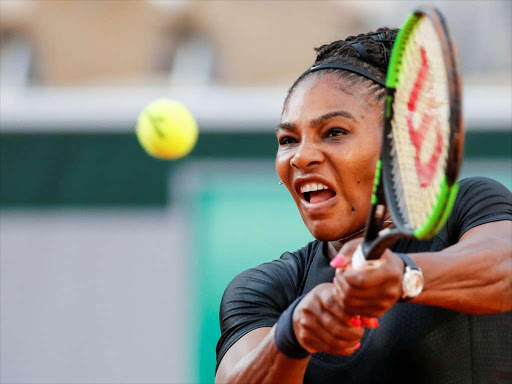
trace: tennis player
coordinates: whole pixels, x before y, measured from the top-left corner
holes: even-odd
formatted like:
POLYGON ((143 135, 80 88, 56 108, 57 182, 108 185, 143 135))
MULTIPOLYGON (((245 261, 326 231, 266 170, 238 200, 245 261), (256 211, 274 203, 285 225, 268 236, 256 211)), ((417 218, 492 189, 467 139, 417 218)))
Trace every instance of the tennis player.
MULTIPOLYGON (((370 204, 376 162, 379 157, 383 123, 384 81, 392 46, 397 30, 382 28, 375 32, 341 40, 319 47, 315 64, 334 63, 347 68, 306 71, 290 88, 276 133, 279 145, 276 158, 277 173, 295 201, 304 222, 316 240, 295 252, 285 252, 280 259, 242 272, 227 286, 220 308, 221 337, 217 346, 217 383, 458 383, 511 383, 512 377, 512 193, 496 181, 481 177, 462 180, 453 211, 444 228, 431 240, 402 239, 382 255, 382 267, 372 270, 353 270, 348 267, 352 253, 361 240, 370 204)), ((387 225, 394 226, 388 214, 387 225)))

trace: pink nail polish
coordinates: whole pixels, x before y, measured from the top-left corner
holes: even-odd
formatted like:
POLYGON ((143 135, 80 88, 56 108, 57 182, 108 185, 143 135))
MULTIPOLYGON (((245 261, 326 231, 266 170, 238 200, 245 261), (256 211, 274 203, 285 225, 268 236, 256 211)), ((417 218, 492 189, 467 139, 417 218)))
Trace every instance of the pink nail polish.
POLYGON ((354 317, 350 320, 350 324, 355 327, 361 327, 362 323, 360 319, 358 317, 354 317))
POLYGON ((338 255, 330 262, 330 266, 334 268, 338 268, 342 266, 345 260, 345 257, 342 255, 338 255))
POLYGON ((361 345, 361 343, 359 342, 355 345, 354 350, 355 350, 359 349, 361 345))

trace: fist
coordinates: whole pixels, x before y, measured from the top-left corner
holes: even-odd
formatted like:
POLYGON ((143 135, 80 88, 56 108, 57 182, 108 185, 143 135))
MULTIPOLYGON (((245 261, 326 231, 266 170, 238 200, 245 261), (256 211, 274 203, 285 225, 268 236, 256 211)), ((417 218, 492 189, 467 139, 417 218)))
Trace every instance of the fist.
POLYGON ((336 298, 336 291, 331 283, 318 284, 309 294, 305 296, 295 309, 293 315, 293 325, 295 334, 298 341, 304 349, 311 353, 322 352, 339 355, 350 355, 360 346, 359 342, 364 332, 364 328, 359 325, 355 326, 351 324, 352 316, 346 313, 336 298))
POLYGON ((378 268, 354 270, 350 266, 350 262, 352 255, 356 248, 362 240, 358 239, 345 244, 331 264, 338 267, 333 281, 337 300, 344 309, 344 313, 352 315, 360 315, 366 317, 381 317, 400 298, 402 291, 401 284, 405 266, 401 258, 396 255, 388 249, 381 256, 381 264, 378 268))

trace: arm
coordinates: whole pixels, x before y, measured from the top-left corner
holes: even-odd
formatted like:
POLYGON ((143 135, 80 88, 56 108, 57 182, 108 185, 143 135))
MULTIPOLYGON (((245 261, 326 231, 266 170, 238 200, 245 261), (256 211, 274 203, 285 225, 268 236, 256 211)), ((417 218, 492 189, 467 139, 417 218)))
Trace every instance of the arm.
POLYGON ((239 340, 227 351, 220 364, 217 373, 215 383, 285 383, 302 383, 303 377, 310 358, 302 359, 292 359, 287 357, 278 351, 274 345, 274 327, 270 328, 266 327, 257 329, 248 333, 239 340))
POLYGON ((458 243, 440 252, 411 254, 411 256, 423 271, 425 282, 423 292, 412 302, 428 305, 434 305, 470 314, 485 314, 498 313, 512 310, 512 221, 499 221, 478 226, 469 230, 463 235, 458 243))
MULTIPOLYGON (((274 340, 274 328, 261 328, 248 333, 239 340, 227 351, 220 364, 216 377, 216 383, 241 383, 245 384, 258 383, 302 383, 309 357, 302 359, 293 359, 286 356, 275 347, 274 340)), ((302 347, 311 353, 319 351, 341 355, 348 355, 358 348, 358 343, 364 332, 364 327, 350 325, 351 316, 346 315, 336 300, 332 283, 325 283, 317 286, 303 298, 293 312, 293 327, 297 340, 302 347)))
MULTIPOLYGON (((439 252, 409 254, 423 271, 424 279, 424 288, 422 293, 411 302, 420 304, 438 306, 457 311, 472 314, 485 314, 498 313, 512 310, 512 221, 498 221, 481 225, 468 230, 461 238, 458 243, 439 252)), ((375 270, 363 270, 355 271, 347 267, 349 260, 344 263, 344 268, 337 270, 335 282, 337 292, 347 312, 367 316, 380 316, 396 302, 401 294, 401 279, 396 279, 403 274, 404 266, 399 257, 388 249, 382 256, 384 266, 375 270)), ((353 241, 345 245, 340 252, 349 258, 359 241, 353 241)))

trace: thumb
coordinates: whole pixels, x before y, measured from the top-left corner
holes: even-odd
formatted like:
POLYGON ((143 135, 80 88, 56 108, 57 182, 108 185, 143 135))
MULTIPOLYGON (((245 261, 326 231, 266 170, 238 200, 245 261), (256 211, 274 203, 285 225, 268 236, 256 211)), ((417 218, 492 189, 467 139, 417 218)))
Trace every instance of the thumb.
POLYGON ((340 253, 341 253, 347 257, 351 257, 357 248, 359 244, 361 244, 363 240, 362 238, 360 238, 349 241, 343 245, 340 251, 340 253))
POLYGON ((334 268, 344 268, 350 265, 352 256, 358 246, 362 241, 362 239, 355 239, 348 242, 343 245, 341 249, 338 253, 336 257, 331 261, 330 265, 334 268))

